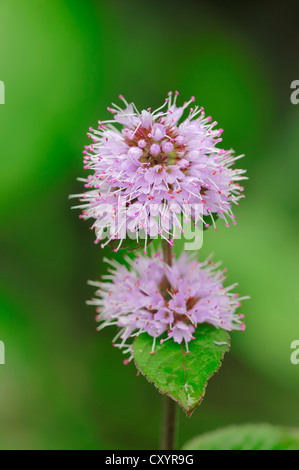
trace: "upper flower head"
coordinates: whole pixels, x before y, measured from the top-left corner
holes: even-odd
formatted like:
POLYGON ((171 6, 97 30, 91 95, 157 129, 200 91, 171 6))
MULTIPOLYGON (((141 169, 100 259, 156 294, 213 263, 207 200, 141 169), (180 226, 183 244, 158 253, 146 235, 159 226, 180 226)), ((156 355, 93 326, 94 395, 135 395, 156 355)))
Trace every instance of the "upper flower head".
POLYGON ((96 320, 102 322, 99 329, 109 325, 115 325, 119 326, 119 332, 113 341, 120 337, 118 347, 125 348, 125 352, 131 352, 131 344, 129 340, 142 333, 148 334, 153 337, 153 352, 156 338, 167 332, 167 339, 171 338, 178 343, 185 342, 188 350, 188 342, 193 339, 193 333, 198 324, 206 322, 224 330, 244 329, 243 315, 235 313, 241 299, 235 294, 230 292, 235 286, 223 287, 224 271, 216 270, 220 265, 214 265, 210 259, 201 264, 184 253, 170 266, 164 262, 160 253, 156 253, 151 257, 138 256, 134 261, 127 259, 130 269, 113 261, 108 261, 114 269, 110 271, 110 275, 104 276, 109 282, 89 282, 97 287, 96 297, 91 300, 89 304, 96 306, 97 315, 96 320))
POLYGON ((99 122, 98 129, 90 128, 89 136, 92 140, 92 144, 84 148, 84 168, 92 172, 84 181, 89 191, 79 195, 83 219, 93 218, 97 241, 103 240, 106 230, 108 235, 107 243, 112 239, 123 239, 127 231, 138 234, 142 231, 145 238, 159 235, 173 241, 175 227, 181 228, 181 215, 196 222, 200 221, 208 227, 207 216, 215 227, 215 218, 221 217, 229 227, 229 220, 235 221, 231 206, 241 198, 243 189, 239 184, 245 171, 232 168, 237 158, 232 151, 216 147, 221 141, 222 129, 216 129, 217 122, 212 120, 211 116, 206 117, 203 108, 193 107, 194 97, 180 107, 176 105, 177 91, 173 98, 171 92, 162 106, 154 111, 150 109, 138 111, 134 104, 129 104, 120 96, 125 105, 125 110, 116 105, 108 109, 112 114, 112 120, 99 122))

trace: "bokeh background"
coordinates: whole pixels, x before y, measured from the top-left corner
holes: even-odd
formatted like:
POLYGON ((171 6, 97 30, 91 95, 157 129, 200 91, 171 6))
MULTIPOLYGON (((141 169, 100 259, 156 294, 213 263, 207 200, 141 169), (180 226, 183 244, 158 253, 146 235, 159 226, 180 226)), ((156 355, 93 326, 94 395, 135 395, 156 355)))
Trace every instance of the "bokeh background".
POLYGON ((0 449, 152 449, 158 447, 161 397, 142 376, 136 377, 134 366, 122 366, 123 355, 111 347, 112 330, 95 333, 94 311, 84 303, 93 293, 86 280, 98 278, 103 271, 103 251, 93 244, 94 235, 70 208, 69 194, 81 190, 75 177, 83 175, 81 154, 88 127, 109 116, 106 107, 122 93, 140 108, 159 105, 168 91, 178 89, 182 100, 194 95, 225 131, 223 144, 247 155, 241 165, 247 168, 250 179, 246 185, 246 198, 236 211, 238 226, 228 229, 220 221, 217 232, 206 231, 200 257, 212 252, 228 266, 229 282, 239 281, 239 293, 252 296, 244 305, 247 332, 232 334, 232 347, 220 372, 211 379, 204 401, 189 420, 180 412, 180 444, 197 434, 233 423, 260 422, 299 426, 299 367, 290 363, 290 342, 299 338, 298 291, 298 193, 299 107, 290 103, 290 82, 299 78, 298 55, 298 2, 284 2, 284 9, 272 2, 147 1, 37 0, 0 0, 0 79, 6 84, 6 104, 0 107, 1 193, 1 290, 0 339, 6 344, 6 366, 0 366, 0 449))

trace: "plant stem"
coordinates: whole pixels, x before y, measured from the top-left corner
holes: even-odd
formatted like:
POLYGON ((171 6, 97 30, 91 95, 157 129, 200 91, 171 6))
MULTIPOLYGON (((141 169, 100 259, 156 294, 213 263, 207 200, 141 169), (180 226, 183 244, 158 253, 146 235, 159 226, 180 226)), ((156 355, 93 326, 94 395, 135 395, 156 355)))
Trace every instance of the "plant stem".
POLYGON ((176 441, 177 415, 176 402, 168 397, 163 397, 163 414, 161 444, 161 450, 174 450, 176 441))
MULTIPOLYGON (((163 397, 163 416, 162 427, 161 450, 174 450, 175 446, 176 439, 177 415, 176 405, 175 401, 167 397, 163 397)), ((170 267, 172 264, 172 249, 170 244, 167 240, 163 240, 163 254, 164 260, 170 267)), ((170 286, 167 287, 170 288, 170 286)))
POLYGON ((163 240, 163 252, 164 262, 168 264, 170 266, 172 266, 172 248, 170 244, 167 240, 163 240))

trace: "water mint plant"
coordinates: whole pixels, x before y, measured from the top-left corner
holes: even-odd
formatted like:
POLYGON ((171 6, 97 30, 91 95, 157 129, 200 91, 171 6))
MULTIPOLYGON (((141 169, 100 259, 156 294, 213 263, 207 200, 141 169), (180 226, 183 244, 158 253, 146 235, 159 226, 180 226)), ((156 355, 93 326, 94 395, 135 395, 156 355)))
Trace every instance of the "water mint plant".
POLYGON ((244 298, 234 292, 235 284, 226 286, 226 270, 209 258, 205 261, 198 261, 196 252, 189 256, 184 252, 176 258, 172 252, 178 228, 183 233, 182 218, 206 229, 211 225, 216 229, 216 218, 222 219, 227 226, 236 223, 232 208, 243 196, 240 182, 245 179, 244 170, 234 168, 235 161, 243 156, 220 147, 222 129, 216 129, 217 122, 206 116, 203 108, 195 105, 193 97, 181 106, 177 105, 178 93, 169 93, 163 105, 153 111, 149 108, 140 112, 133 103, 129 103, 120 95, 124 108, 114 104, 108 109, 112 115, 111 120, 99 121, 97 129, 90 128, 88 136, 93 142, 84 149, 84 167, 90 174, 82 180, 87 191, 76 195, 80 202, 76 207, 82 210, 81 218, 92 220, 97 242, 103 247, 109 244, 116 251, 125 245, 124 240, 134 233, 133 246, 138 247, 142 238, 144 254, 124 257, 122 263, 106 259, 109 268, 100 280, 89 283, 96 288, 95 295, 88 303, 96 308, 96 321, 100 330, 108 326, 115 327, 112 343, 125 354, 124 364, 134 362, 138 370, 165 396, 162 436, 162 449, 173 449, 175 445, 176 423, 176 401, 189 417, 204 397, 208 380, 220 367, 225 353, 230 347, 229 331, 245 329, 242 313, 238 310, 244 298), (159 236, 161 241, 160 249, 147 251, 148 243, 159 236))

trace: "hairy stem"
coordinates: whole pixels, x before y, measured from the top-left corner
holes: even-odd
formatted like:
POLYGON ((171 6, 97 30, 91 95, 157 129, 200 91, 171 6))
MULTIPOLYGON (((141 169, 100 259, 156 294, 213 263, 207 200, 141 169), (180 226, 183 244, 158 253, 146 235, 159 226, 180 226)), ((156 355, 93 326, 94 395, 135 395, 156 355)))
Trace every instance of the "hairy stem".
MULTIPOLYGON (((177 415, 177 409, 175 401, 167 397, 163 397, 163 418, 162 425, 161 448, 163 450, 174 450, 176 441, 177 415)), ((165 240, 163 240, 163 254, 164 260, 170 267, 172 264, 172 249, 170 244, 165 240)), ((170 288, 170 286, 167 287, 170 288)))

